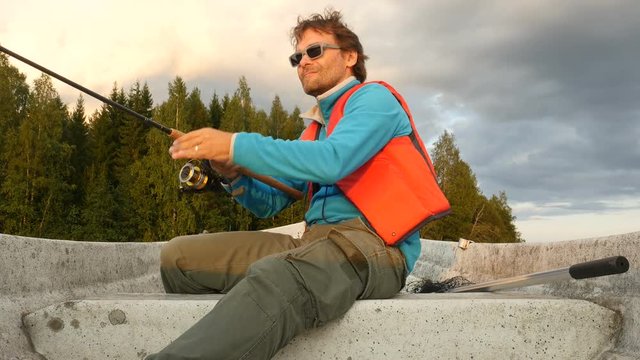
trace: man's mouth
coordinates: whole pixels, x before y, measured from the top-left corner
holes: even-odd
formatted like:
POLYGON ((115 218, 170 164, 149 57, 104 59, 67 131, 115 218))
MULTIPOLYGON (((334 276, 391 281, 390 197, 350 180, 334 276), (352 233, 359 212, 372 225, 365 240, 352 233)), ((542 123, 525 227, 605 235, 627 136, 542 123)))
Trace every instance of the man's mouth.
POLYGON ((317 73, 317 71, 314 67, 310 66, 305 66, 307 67, 303 68, 302 75, 302 77, 306 77, 313 74, 317 73))

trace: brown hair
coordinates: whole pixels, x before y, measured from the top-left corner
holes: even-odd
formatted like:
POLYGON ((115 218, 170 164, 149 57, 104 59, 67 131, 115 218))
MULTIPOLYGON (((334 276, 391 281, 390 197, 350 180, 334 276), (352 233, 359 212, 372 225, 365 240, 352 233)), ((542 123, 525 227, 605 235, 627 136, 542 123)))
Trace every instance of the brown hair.
POLYGON ((291 31, 291 41, 295 47, 305 31, 310 29, 334 35, 337 41, 337 45, 343 50, 352 51, 356 51, 357 55, 357 61, 353 68, 354 75, 360 82, 364 82, 366 78, 366 72, 365 61, 369 58, 363 53, 363 48, 357 35, 348 28, 346 24, 342 22, 342 16, 340 12, 329 8, 325 10, 324 14, 313 14, 307 18, 298 17, 297 24, 291 31))

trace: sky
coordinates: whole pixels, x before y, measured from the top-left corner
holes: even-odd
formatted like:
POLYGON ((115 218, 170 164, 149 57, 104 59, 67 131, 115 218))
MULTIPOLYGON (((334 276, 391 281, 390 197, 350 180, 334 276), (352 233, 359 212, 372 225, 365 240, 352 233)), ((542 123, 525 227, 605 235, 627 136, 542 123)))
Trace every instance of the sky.
MULTIPOLYGON (((286 59, 293 50, 288 34, 299 15, 307 16, 330 7, 342 11, 346 23, 359 36, 367 56, 368 80, 383 80, 393 85, 408 101, 421 137, 430 147, 445 130, 454 134, 462 158, 474 171, 481 191, 488 197, 505 190, 519 230, 526 242, 545 242, 587 238, 640 231, 640 62, 640 2, 629 0, 443 1, 401 1, 383 0, 330 2, 275 0, 267 2, 248 1, 84 0, 0 0, 0 44, 7 48, 101 94, 108 95, 115 84, 127 91, 136 80, 149 85, 156 105, 167 99, 168 84, 179 75, 190 89, 198 87, 206 104, 212 96, 233 93, 241 76, 246 77, 256 107, 268 111, 276 94, 290 112, 296 105, 304 111, 316 101, 303 93, 295 72, 286 59)), ((64 102, 72 108, 80 92, 54 79, 54 84, 64 102)), ((41 73, 16 60, 10 61, 27 76, 30 85, 41 73)), ((84 95, 89 112, 101 105, 84 95)))

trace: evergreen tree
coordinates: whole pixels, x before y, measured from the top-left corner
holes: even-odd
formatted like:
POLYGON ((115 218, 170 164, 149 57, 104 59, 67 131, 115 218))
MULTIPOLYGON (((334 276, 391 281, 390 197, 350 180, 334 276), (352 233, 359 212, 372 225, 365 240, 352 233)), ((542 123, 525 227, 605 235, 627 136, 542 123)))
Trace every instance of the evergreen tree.
POLYGON ((69 122, 66 125, 63 132, 63 141, 70 147, 71 151, 69 162, 70 166, 70 173, 68 182, 71 186, 72 193, 72 197, 68 205, 69 211, 67 222, 69 230, 67 239, 81 239, 83 222, 81 216, 83 202, 87 185, 86 179, 85 175, 91 159, 88 150, 88 130, 84 107, 84 100, 81 95, 77 101, 69 122))
POLYGON ((215 91, 209 106, 210 122, 210 126, 217 129, 220 129, 221 123, 222 118, 224 113, 223 106, 220 101, 215 91))
MULTIPOLYGON (((135 183, 141 180, 132 175, 132 167, 135 162, 142 159, 147 154, 149 146, 146 142, 146 134, 151 130, 143 121, 128 114, 124 114, 123 122, 119 130, 120 146, 117 152, 117 187, 110 189, 114 198, 118 205, 117 219, 121 230, 119 234, 122 240, 130 241, 142 238, 140 218, 136 216, 132 190, 135 183)), ((153 98, 146 83, 142 87, 137 81, 130 89, 126 101, 127 106, 134 111, 148 118, 152 118, 153 98)))
MULTIPOLYGON (((146 241, 166 240, 180 233, 176 227, 178 216, 177 192, 178 174, 180 165, 169 157, 167 150, 171 143, 171 139, 158 131, 148 132, 146 139, 149 149, 148 153, 131 167, 131 174, 137 181, 131 185, 130 196, 135 217, 139 219, 137 233, 146 241)), ((175 129, 186 130, 188 126, 185 110, 187 95, 186 85, 181 78, 177 77, 169 85, 169 99, 154 110, 154 118, 159 122, 175 129)))
POLYGON ((291 140, 298 139, 305 128, 304 123, 300 115, 301 114, 300 109, 296 106, 291 114, 288 118, 284 127, 283 135, 283 139, 289 139, 291 140))
POLYGON ((242 112, 242 127, 239 131, 251 131, 250 125, 255 112, 254 104, 253 104, 250 91, 251 90, 245 77, 241 76, 239 83, 238 88, 233 96, 239 99, 242 112))
POLYGON ((87 180, 90 185, 90 190, 86 192, 86 197, 84 206, 81 215, 81 219, 84 226, 77 236, 82 239, 89 241, 93 240, 98 241, 125 241, 129 240, 123 234, 123 229, 121 222, 119 204, 116 199, 115 192, 113 185, 110 181, 106 165, 94 164, 87 171, 87 180))
POLYGON ((258 110, 254 112, 254 116, 250 125, 250 131, 252 132, 259 133, 263 135, 269 135, 269 119, 267 113, 263 110, 258 110))
POLYGON ((242 127, 242 108, 239 99, 234 97, 235 98, 230 99, 225 110, 224 115, 221 121, 220 129, 224 131, 233 132, 241 131, 242 127))
POLYGON ((498 237, 504 242, 524 242, 524 240, 521 236, 521 233, 517 229, 514 223, 516 219, 512 212, 512 208, 508 204, 506 192, 501 191, 498 196, 492 194, 491 202, 494 203, 497 211, 499 221, 502 226, 502 235, 498 237))
POLYGON ((439 185, 450 202, 452 214, 442 219, 427 225, 422 232, 423 236, 435 239, 456 240, 462 237, 467 237, 470 232, 473 221, 473 216, 482 200, 475 176, 468 165, 460 157, 459 151, 455 144, 455 139, 453 135, 445 131, 437 141, 433 153, 433 161, 439 185))
MULTIPOLYGON (((143 121, 128 114, 122 112, 121 116, 122 122, 118 130, 119 141, 120 145, 117 151, 117 162, 119 170, 125 170, 131 162, 139 159, 146 154, 148 147, 144 140, 149 128, 143 121)), ((125 102, 123 105, 127 106, 134 111, 148 118, 151 118, 153 104, 153 100, 147 84, 141 85, 137 81, 129 90, 128 96, 121 97, 121 101, 125 102)))
POLYGON ((250 131, 250 125, 254 116, 255 111, 250 94, 250 89, 244 76, 240 78, 238 88, 234 93, 234 95, 227 101, 223 101, 224 114, 221 121, 220 129, 225 131, 232 132, 250 131))
MULTIPOLYGON (((223 211, 228 211, 231 204, 229 196, 221 187, 216 184, 217 180, 213 179, 208 179, 215 184, 213 190, 198 194, 178 193, 178 204, 180 207, 183 221, 191 227, 187 229, 181 227, 178 231, 179 234, 185 234, 205 231, 221 231, 226 229, 228 221, 228 217, 223 215, 223 211)), ((210 126, 211 115, 202 101, 200 91, 196 88, 189 93, 184 110, 187 115, 190 129, 196 129, 210 126)))
POLYGON ((2 150, 2 146, 5 142, 3 139, 5 133, 10 129, 17 129, 25 116, 27 103, 29 94, 29 88, 26 82, 26 76, 18 71, 18 69, 10 64, 7 57, 3 54, 0 54, 0 153, 2 150))
MULTIPOLYGON (((123 165, 119 163, 122 156, 118 155, 121 145, 120 132, 121 128, 125 122, 125 114, 121 111, 104 103, 90 124, 89 131, 93 162, 105 167, 106 175, 109 182, 113 187, 117 186, 120 170, 123 165)), ((126 97, 122 89, 118 90, 117 85, 115 83, 109 98, 113 101, 122 104, 127 104, 126 97)))
MULTIPOLYGON (((0 159, 9 149, 4 147, 10 142, 10 137, 14 137, 18 128, 25 118, 27 104, 29 93, 29 88, 27 84, 25 75, 20 73, 18 69, 10 64, 7 57, 3 54, 0 54, 0 159)), ((5 219, 7 215, 2 213, 2 206, 5 202, 4 196, 2 191, 0 191, 0 233, 5 232, 4 227, 5 219)), ((0 187, 7 176, 7 161, 0 161, 0 187)))
POLYGON ((285 135, 285 127, 287 123, 289 116, 283 107, 280 98, 276 95, 272 103, 272 104, 268 119, 269 127, 268 135, 274 138, 283 138, 285 135))
POLYGON ((146 139, 149 149, 147 155, 133 163, 130 169, 131 177, 137 180, 130 184, 129 190, 132 212, 137 220, 134 231, 137 235, 137 239, 145 241, 153 241, 168 240, 163 234, 159 226, 167 218, 164 213, 165 203, 173 200, 165 200, 171 192, 176 190, 170 186, 175 184, 173 178, 177 183, 177 170, 168 156, 166 150, 170 143, 169 138, 155 131, 147 133, 146 139))
POLYGON ((20 235, 57 237, 64 233, 68 202, 72 200, 72 187, 67 181, 71 172, 70 159, 71 147, 63 141, 63 129, 68 119, 67 110, 52 85, 49 77, 44 75, 35 81, 33 90, 29 95, 26 107, 26 116, 15 132, 11 130, 2 156, 7 166, 7 172, 0 191, 4 200, 0 206, 5 217, 4 231, 20 235))
POLYGON ((488 200, 485 198, 483 203, 479 210, 470 233, 469 238, 473 239, 478 242, 500 242, 504 243, 511 242, 521 242, 522 240, 513 223, 515 219, 511 212, 511 208, 508 206, 506 193, 503 190, 498 196, 494 195, 488 200))
POLYGON ((80 96, 72 113, 70 121, 65 127, 64 132, 64 142, 70 146, 72 151, 70 156, 71 174, 71 183, 75 190, 74 203, 79 203, 82 198, 82 192, 85 185, 83 180, 85 172, 90 160, 88 153, 88 127, 86 123, 86 118, 84 106, 84 98, 80 96))
POLYGON ((459 150, 456 145, 454 135, 445 131, 436 142, 433 154, 433 161, 437 177, 437 181, 450 203, 452 213, 444 218, 428 224, 421 230, 421 237, 439 240, 456 240, 460 238, 465 238, 479 242, 516 242, 520 240, 512 221, 511 211, 506 202, 506 196, 504 192, 488 201, 478 187, 476 178, 468 164, 461 159, 459 150))
POLYGON ((194 88, 189 94, 186 100, 185 107, 186 118, 189 123, 189 129, 184 130, 191 130, 209 127, 211 127, 211 118, 207 108, 202 101, 201 97, 201 93, 198 88, 194 88))
POLYGON ((224 114, 228 107, 231 100, 231 97, 228 95, 230 94, 225 94, 221 102, 222 110, 222 114, 224 117, 224 114))

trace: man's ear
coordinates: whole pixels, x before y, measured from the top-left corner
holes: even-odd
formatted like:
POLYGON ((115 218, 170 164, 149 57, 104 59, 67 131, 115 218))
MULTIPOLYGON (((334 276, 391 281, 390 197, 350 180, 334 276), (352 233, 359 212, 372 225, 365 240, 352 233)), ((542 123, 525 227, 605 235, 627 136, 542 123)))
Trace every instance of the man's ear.
POLYGON ((353 68, 357 62, 357 58, 358 56, 356 51, 349 51, 347 52, 343 52, 346 63, 348 67, 353 68))

